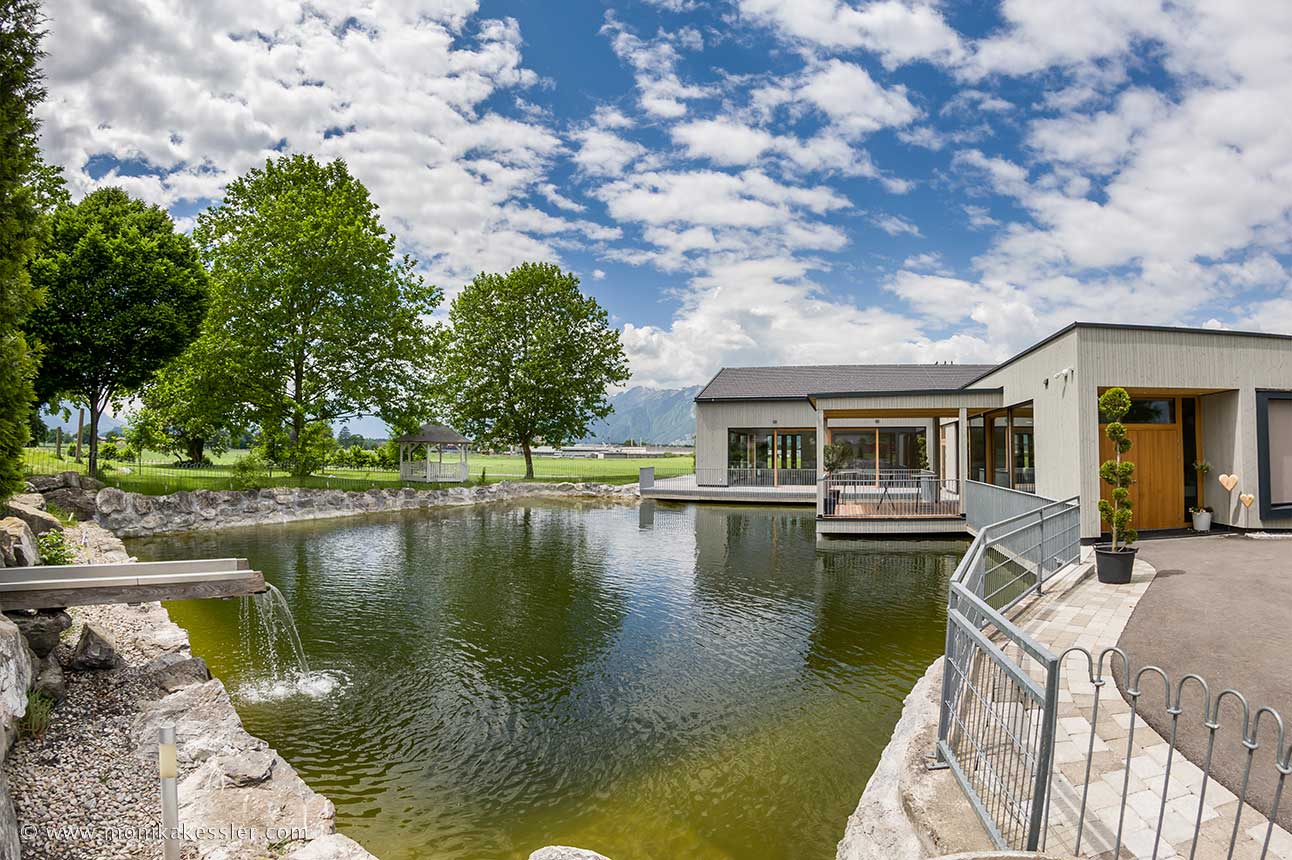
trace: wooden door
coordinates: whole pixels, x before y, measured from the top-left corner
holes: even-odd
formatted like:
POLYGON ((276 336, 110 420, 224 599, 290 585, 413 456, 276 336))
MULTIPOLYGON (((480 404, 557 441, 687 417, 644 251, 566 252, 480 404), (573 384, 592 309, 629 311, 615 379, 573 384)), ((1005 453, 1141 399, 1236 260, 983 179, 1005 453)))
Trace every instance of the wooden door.
MULTIPOLYGON (((1136 482, 1129 491, 1135 514, 1133 524, 1138 530, 1172 528, 1184 526, 1184 467, 1182 438, 1178 410, 1175 424, 1147 425, 1126 425, 1132 448, 1124 457, 1135 463, 1136 482)), ((1112 443, 1103 434, 1101 429, 1100 462, 1113 457, 1112 443)), ((1111 488, 1101 481, 1101 498, 1110 498, 1111 488)))

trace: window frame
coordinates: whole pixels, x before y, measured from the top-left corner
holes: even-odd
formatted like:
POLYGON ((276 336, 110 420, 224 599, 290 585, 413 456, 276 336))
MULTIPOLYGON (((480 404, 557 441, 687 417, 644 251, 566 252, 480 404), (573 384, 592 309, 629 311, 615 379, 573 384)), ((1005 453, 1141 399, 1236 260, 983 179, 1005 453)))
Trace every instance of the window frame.
POLYGON ((1271 459, 1269 429, 1270 410, 1269 405, 1271 400, 1292 401, 1292 390, 1258 390, 1256 395, 1257 464, 1258 468, 1260 513, 1262 520, 1292 518, 1292 500, 1276 502, 1272 501, 1271 476, 1271 459))

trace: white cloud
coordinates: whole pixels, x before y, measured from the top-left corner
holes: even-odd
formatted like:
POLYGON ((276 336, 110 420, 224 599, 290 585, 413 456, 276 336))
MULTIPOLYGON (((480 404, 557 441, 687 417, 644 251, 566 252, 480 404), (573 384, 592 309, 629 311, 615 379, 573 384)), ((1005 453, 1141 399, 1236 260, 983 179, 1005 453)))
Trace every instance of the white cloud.
POLYGON ((574 162, 584 171, 590 174, 600 176, 619 176, 631 164, 646 153, 646 147, 611 132, 593 127, 574 132, 572 136, 580 146, 573 156, 574 162))
POLYGON ((904 86, 886 89, 877 84, 865 69, 852 63, 832 59, 810 74, 800 90, 800 95, 828 115, 837 127, 851 134, 863 135, 888 126, 904 126, 919 117, 919 112, 907 98, 904 86))
POLYGON ((741 12, 752 19, 770 24, 789 38, 831 48, 864 48, 878 53, 886 66, 891 67, 918 59, 927 59, 945 63, 959 62, 963 52, 960 37, 946 23, 935 7, 928 3, 884 0, 856 5, 836 0, 739 0, 741 12))
MULTIPOLYGON (((495 93, 533 86, 538 78, 522 65, 520 28, 514 20, 476 20, 474 2, 446 2, 417 11, 390 4, 328 9, 317 4, 233 2, 92 5, 54 0, 45 6, 49 19, 46 68, 49 96, 42 108, 44 149, 50 160, 64 167, 74 195, 111 183, 163 205, 220 197, 226 182, 281 150, 344 158, 353 173, 367 185, 388 226, 426 263, 430 277, 450 288, 480 269, 505 269, 524 259, 556 259, 556 237, 582 231, 578 223, 548 217, 537 230, 533 214, 515 203, 546 184, 545 171, 563 147, 557 134, 533 118, 515 119, 494 112, 486 102, 495 93), (85 169, 91 157, 104 155, 147 165, 149 176, 127 176, 116 170, 95 181, 85 169)), ((548 191, 543 192, 556 206, 573 212, 572 202, 548 191)))
POLYGON ((916 237, 923 236, 918 226, 903 217, 887 213, 877 213, 870 216, 870 221, 881 230, 891 236, 908 235, 916 237))
POLYGON ((606 276, 606 272, 601 269, 594 269, 591 273, 591 277, 595 280, 603 280, 606 276))
POLYGON ((702 41, 697 41, 697 32, 684 28, 671 38, 664 34, 654 40, 643 40, 624 27, 612 13, 608 13, 602 32, 610 36, 613 51, 634 69, 640 104, 647 112, 661 118, 675 119, 687 114, 687 101, 704 97, 710 93, 706 88, 683 83, 677 73, 676 68, 679 57, 675 42, 693 50, 702 47, 702 41))

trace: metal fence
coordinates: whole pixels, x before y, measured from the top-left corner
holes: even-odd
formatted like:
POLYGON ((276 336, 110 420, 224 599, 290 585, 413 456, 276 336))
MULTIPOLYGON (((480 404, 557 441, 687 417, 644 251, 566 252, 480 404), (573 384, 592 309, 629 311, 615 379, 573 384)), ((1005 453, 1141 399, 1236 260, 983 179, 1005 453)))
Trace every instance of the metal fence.
MULTIPOLYGON (((1045 801, 1052 761, 1058 687, 1057 656, 1009 621, 1005 614, 1029 593, 1038 593, 1053 574, 1080 557, 1080 511, 1077 498, 1056 502, 1036 498, 1036 507, 981 528, 953 576, 948 597, 946 646, 936 760, 950 768, 998 847, 1036 851, 1043 840, 1045 801)), ((967 481, 966 491, 984 500, 992 487, 967 481)))
POLYGON ((962 483, 956 478, 941 478, 929 470, 865 470, 836 471, 822 477, 818 483, 818 507, 822 516, 844 518, 891 517, 910 518, 959 516, 962 511, 962 483))
MULTIPOLYGON (((948 624, 935 766, 948 766, 998 847, 1096 857, 1252 858, 1292 857, 1292 836, 1277 825, 1292 822, 1284 796, 1292 768, 1292 736, 1280 712, 1268 706, 1256 707, 1234 688, 1215 694, 1205 679, 1193 673, 1172 678, 1158 666, 1135 667, 1122 649, 1071 647, 1057 655, 1014 623, 1009 613, 1080 556, 1078 500, 1055 502, 1031 496, 1034 507, 982 527, 953 576, 948 595, 948 624), (1181 734, 1190 736, 1193 762, 1181 753, 1181 734), (1121 687, 1122 695, 1102 693, 1110 682, 1121 687)), ((1025 503, 1020 494, 974 481, 966 484, 970 520, 1025 503)))

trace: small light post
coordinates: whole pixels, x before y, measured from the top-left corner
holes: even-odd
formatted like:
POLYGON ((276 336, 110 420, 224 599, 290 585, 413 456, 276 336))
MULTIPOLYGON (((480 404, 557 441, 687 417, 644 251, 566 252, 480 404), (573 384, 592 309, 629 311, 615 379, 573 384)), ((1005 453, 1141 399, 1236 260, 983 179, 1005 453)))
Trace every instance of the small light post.
POLYGON ((178 831, 177 759, 175 727, 172 725, 159 728, 159 772, 161 787, 162 817, 162 839, 164 860, 180 860, 180 841, 178 831))

